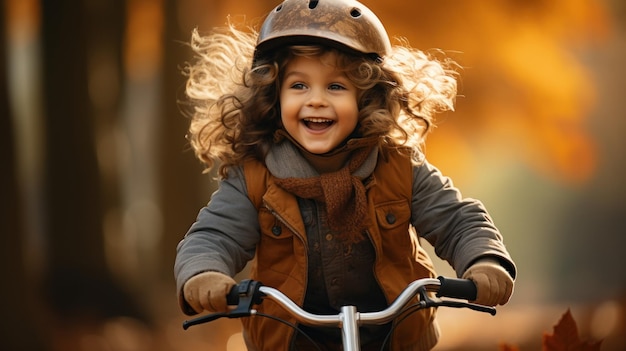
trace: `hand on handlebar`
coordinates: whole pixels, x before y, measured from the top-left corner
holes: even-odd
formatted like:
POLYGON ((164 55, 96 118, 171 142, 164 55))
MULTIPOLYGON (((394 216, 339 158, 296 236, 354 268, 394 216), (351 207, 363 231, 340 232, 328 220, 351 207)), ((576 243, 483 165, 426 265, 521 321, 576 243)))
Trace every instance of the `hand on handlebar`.
POLYGON ((236 285, 236 281, 224 274, 217 272, 204 272, 192 277, 184 284, 183 289, 184 298, 187 302, 195 311, 199 313, 205 310, 212 313, 219 312, 228 312, 226 296, 233 286, 236 285))
POLYGON ((464 273, 462 278, 472 280, 476 284, 477 290, 477 295, 476 300, 472 301, 477 304, 488 306, 495 306, 498 304, 503 305, 507 303, 512 295, 514 282, 510 274, 499 264, 497 260, 489 258, 485 258, 478 261, 473 265, 464 273))
MULTIPOLYGON (((222 302, 238 306, 233 310, 227 312, 223 310, 219 311, 210 307, 205 309, 218 313, 211 313, 183 322, 183 328, 187 330, 191 326, 208 322, 224 317, 231 318, 238 318, 256 315, 272 318, 276 317, 257 313, 253 306, 261 304, 264 299, 269 298, 282 307, 302 324, 312 326, 329 326, 341 328, 345 327, 344 322, 354 323, 358 320, 364 325, 379 325, 387 323, 407 312, 411 313, 423 308, 440 307, 466 308, 495 315, 496 310, 492 307, 469 303, 463 300, 473 299, 477 296, 475 283, 468 280, 442 277, 418 279, 409 284, 395 300, 386 308, 380 311, 358 312, 353 305, 341 306, 342 312, 334 315, 318 315, 305 310, 280 291, 253 280, 244 280, 238 284, 231 285, 231 278, 219 273, 212 272, 200 274, 196 280, 190 279, 184 288, 184 293, 189 303, 196 300, 194 286, 204 286, 200 282, 206 279, 212 284, 221 279, 229 286, 234 286, 227 295, 225 290, 222 302), (417 295, 420 300, 420 304, 410 304, 417 295), (428 291, 437 291, 436 299, 429 295, 428 291)), ((200 303, 198 310, 204 308, 200 303)), ((358 329, 355 324, 353 332, 358 329)), ((208 300, 209 294, 204 295, 208 300)), ((209 296, 213 296, 212 290, 209 296)))

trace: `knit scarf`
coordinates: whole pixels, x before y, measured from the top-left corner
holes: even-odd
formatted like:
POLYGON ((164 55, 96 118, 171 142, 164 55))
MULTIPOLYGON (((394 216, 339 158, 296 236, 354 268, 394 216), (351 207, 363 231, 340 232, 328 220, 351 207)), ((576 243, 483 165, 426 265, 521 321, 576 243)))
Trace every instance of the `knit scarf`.
MULTIPOLYGON (((355 243, 364 239, 363 232, 368 223, 366 191, 361 178, 353 174, 364 162, 368 157, 377 141, 377 137, 358 140, 346 147, 354 148, 345 166, 337 171, 328 173, 322 173, 321 175, 307 178, 287 178, 277 179, 276 183, 285 190, 299 197, 319 201, 326 205, 329 227, 340 238, 349 243, 355 243)), ((301 147, 296 142, 289 138, 297 147, 301 147)))

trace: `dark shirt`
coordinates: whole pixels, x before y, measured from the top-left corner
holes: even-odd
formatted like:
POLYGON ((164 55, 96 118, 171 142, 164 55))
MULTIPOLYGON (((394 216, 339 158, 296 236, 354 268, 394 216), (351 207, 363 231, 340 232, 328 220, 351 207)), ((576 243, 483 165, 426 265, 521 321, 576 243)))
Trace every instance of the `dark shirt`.
MULTIPOLYGON (((303 308, 307 311, 317 314, 338 314, 342 306, 354 304, 359 312, 379 311, 387 307, 388 303, 374 275, 373 268, 376 256, 373 245, 365 233, 362 241, 354 244, 345 243, 341 239, 341 233, 334 233, 328 228, 326 210, 324 204, 310 200, 298 199, 307 233, 308 249, 308 275, 307 288, 303 308)), ((341 332, 339 328, 301 327, 301 329, 316 340, 323 340, 327 343, 341 343, 341 332)), ((368 326, 359 328, 361 344, 365 345, 374 341, 384 339, 390 328, 389 324, 381 326, 368 326)))

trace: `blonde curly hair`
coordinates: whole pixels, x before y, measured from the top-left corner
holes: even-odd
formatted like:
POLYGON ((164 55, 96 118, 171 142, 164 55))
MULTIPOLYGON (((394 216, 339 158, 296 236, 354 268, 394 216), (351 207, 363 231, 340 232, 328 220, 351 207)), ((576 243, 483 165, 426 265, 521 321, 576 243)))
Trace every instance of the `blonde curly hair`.
POLYGON ((423 160, 422 148, 426 135, 433 126, 435 113, 453 110, 457 87, 455 65, 450 59, 439 60, 411 47, 404 41, 400 41, 383 60, 374 60, 364 55, 353 54, 322 46, 290 46, 278 49, 271 56, 253 59, 258 33, 253 29, 241 30, 230 24, 225 27, 215 29, 207 35, 201 35, 197 29, 193 31, 190 44, 196 56, 196 60, 186 66, 185 73, 188 77, 186 87, 190 119, 188 138, 197 158, 206 165, 205 171, 211 170, 217 161, 220 165, 218 175, 225 177, 227 167, 239 164, 246 159, 252 157, 262 160, 274 139, 275 132, 280 126, 279 90, 282 70, 293 56, 320 56, 331 51, 337 54, 339 67, 358 89, 359 121, 357 135, 365 137, 378 135, 383 143, 393 146, 405 146, 414 150, 413 155, 414 162, 418 163, 423 160))

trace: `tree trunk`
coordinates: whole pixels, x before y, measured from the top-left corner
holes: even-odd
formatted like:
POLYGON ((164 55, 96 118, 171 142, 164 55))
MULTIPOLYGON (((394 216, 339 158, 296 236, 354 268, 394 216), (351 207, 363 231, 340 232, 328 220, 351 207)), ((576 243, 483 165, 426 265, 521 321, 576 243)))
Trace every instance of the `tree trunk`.
POLYGON ((101 139, 95 138, 106 134, 118 116, 120 86, 102 84, 109 78, 106 74, 119 74, 121 58, 121 34, 124 27, 124 1, 82 1, 78 0, 42 1, 43 98, 45 145, 44 183, 45 193, 44 208, 46 221, 47 257, 44 284, 45 297, 59 328, 79 328, 85 320, 100 321, 110 317, 125 315, 137 316, 136 307, 122 287, 113 279, 106 261, 103 230, 103 219, 106 211, 119 205, 119 186, 114 177, 110 179, 102 176, 101 167, 103 159, 116 154, 114 149, 100 148, 97 158, 96 146, 101 139), (106 67, 117 67, 107 72, 106 67), (105 69, 104 75, 98 70, 105 69))
MULTIPOLYGON (((190 122, 181 112, 181 107, 178 103, 185 100, 184 92, 185 78, 182 73, 183 65, 192 59, 191 52, 184 43, 189 41, 191 32, 180 28, 178 2, 174 0, 166 0, 164 4, 165 23, 164 42, 163 85, 162 112, 161 121, 159 170, 161 202, 161 208, 163 212, 163 239, 161 243, 163 280, 173 284, 173 266, 176 246, 195 219, 200 208, 208 201, 213 184, 210 176, 201 174, 203 168, 195 157, 185 137, 190 122)), ((214 9, 218 5, 213 2, 206 4, 214 9)), ((212 13, 197 8, 197 13, 212 13)))
MULTIPOLYGON (((18 180, 15 139, 12 112, 9 101, 7 68, 7 45, 5 27, 3 24, 0 28, 0 162, 3 166, 3 170, 0 174, 0 275, 4 283, 0 300, 0 310, 2 314, 0 329, 0 349, 7 350, 44 350, 41 333, 34 322, 37 318, 36 314, 35 301, 37 297, 33 290, 33 285, 25 265, 25 257, 26 251, 24 245, 25 229, 19 189, 20 184, 18 180)), ((4 25, 6 15, 4 6, 0 6, 0 18, 4 25)))

